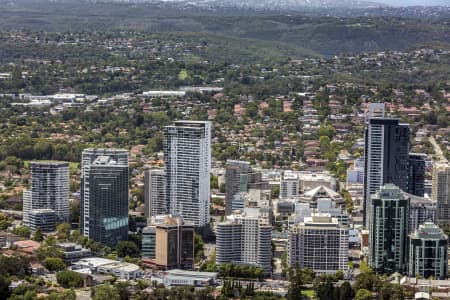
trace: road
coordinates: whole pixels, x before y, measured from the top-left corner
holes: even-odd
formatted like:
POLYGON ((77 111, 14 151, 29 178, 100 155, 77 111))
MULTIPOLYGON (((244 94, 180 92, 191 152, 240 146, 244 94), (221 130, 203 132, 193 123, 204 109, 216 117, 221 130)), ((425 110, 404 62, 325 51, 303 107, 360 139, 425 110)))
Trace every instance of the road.
POLYGON ((446 157, 444 155, 442 150, 436 141, 434 137, 429 137, 429 141, 432 145, 434 149, 435 154, 439 157, 439 160, 443 161, 447 161, 446 157))

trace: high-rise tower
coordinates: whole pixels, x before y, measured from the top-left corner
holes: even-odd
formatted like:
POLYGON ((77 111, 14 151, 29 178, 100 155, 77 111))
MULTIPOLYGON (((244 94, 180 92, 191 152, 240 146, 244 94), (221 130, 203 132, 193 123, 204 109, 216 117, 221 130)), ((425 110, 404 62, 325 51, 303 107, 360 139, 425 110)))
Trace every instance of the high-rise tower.
POLYGON ((166 197, 168 204, 170 214, 182 216, 187 223, 191 223, 197 226, 202 226, 209 223, 210 213, 210 182, 211 160, 211 123, 207 121, 176 121, 173 125, 164 127, 164 153, 166 184, 166 197))
POLYGON ((120 149, 85 149, 82 154, 81 191, 81 233, 85 236, 109 246, 113 246, 122 240, 128 239, 128 186, 129 182, 128 151, 120 149))

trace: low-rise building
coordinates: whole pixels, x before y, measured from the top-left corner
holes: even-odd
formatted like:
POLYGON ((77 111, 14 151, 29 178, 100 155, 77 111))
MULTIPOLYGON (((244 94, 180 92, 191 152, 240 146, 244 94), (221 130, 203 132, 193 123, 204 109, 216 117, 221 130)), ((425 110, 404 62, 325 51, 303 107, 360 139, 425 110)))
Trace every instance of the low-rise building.
POLYGON ((68 243, 59 243, 55 245, 62 250, 64 255, 64 257, 63 258, 66 264, 72 264, 83 258, 92 256, 91 255, 91 251, 88 249, 83 248, 82 246, 74 243, 68 243))
POLYGON ((152 275, 152 281, 156 281, 158 283, 162 283, 166 287, 181 286, 185 286, 204 287, 214 285, 217 279, 217 273, 211 272, 202 272, 173 269, 175 270, 170 270, 160 275, 152 275))
POLYGON ((89 258, 84 258, 75 263, 70 269, 81 273, 88 274, 96 273, 105 274, 109 274, 114 275, 123 279, 130 280, 141 278, 144 273, 138 265, 133 264, 119 261, 96 257, 91 257, 89 258))

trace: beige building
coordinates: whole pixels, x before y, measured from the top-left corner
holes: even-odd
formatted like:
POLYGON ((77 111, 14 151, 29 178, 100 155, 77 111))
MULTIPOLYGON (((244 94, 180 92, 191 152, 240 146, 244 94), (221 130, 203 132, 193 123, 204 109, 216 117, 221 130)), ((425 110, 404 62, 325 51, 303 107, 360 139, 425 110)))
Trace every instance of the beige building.
POLYGON ((162 223, 147 227, 143 232, 143 248, 145 244, 144 252, 153 253, 155 255, 143 255, 148 257, 148 259, 144 259, 144 262, 160 269, 169 269, 180 268, 189 269, 193 267, 194 263, 194 226, 189 224, 184 224, 181 217, 173 217, 167 216, 162 223))
POLYGON ((432 199, 437 202, 437 223, 440 225, 448 225, 450 221, 450 164, 446 161, 435 162, 433 169, 432 195, 432 199))

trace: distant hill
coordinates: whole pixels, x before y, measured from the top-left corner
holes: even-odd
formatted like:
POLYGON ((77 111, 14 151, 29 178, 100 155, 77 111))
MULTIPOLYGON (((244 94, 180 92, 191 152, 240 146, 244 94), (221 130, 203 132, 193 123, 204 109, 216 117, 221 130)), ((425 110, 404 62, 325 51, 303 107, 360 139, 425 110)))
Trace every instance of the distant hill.
MULTIPOLYGON (((366 51, 401 50, 427 43, 450 43, 450 24, 447 17, 441 17, 435 13, 442 10, 431 10, 433 15, 428 18, 402 18, 395 15, 391 17, 379 16, 375 13, 370 16, 331 17, 324 15, 305 14, 293 11, 275 11, 236 9, 210 9, 195 7, 179 7, 167 2, 149 3, 100 2, 65 0, 52 1, 40 0, 0 0, 0 29, 21 29, 66 32, 66 31, 125 30, 147 31, 153 33, 192 33, 196 35, 206 35, 221 40, 234 40, 233 44, 248 44, 261 46, 270 45, 271 49, 277 49, 282 52, 308 55, 312 53, 329 56, 345 53, 355 54, 366 51), (301 51, 292 51, 293 48, 301 51)), ((381 8, 376 12, 384 10, 393 11, 393 9, 381 8)))
MULTIPOLYGON (((311 8, 370 8, 386 6, 387 5, 373 2, 356 0, 166 0, 162 1, 158 0, 137 0, 141 2, 152 2, 154 3, 161 2, 183 4, 188 4, 193 6, 206 7, 227 7, 265 9, 297 9, 306 7, 311 8)), ((114 0, 117 1, 130 1, 128 0, 114 0)))

